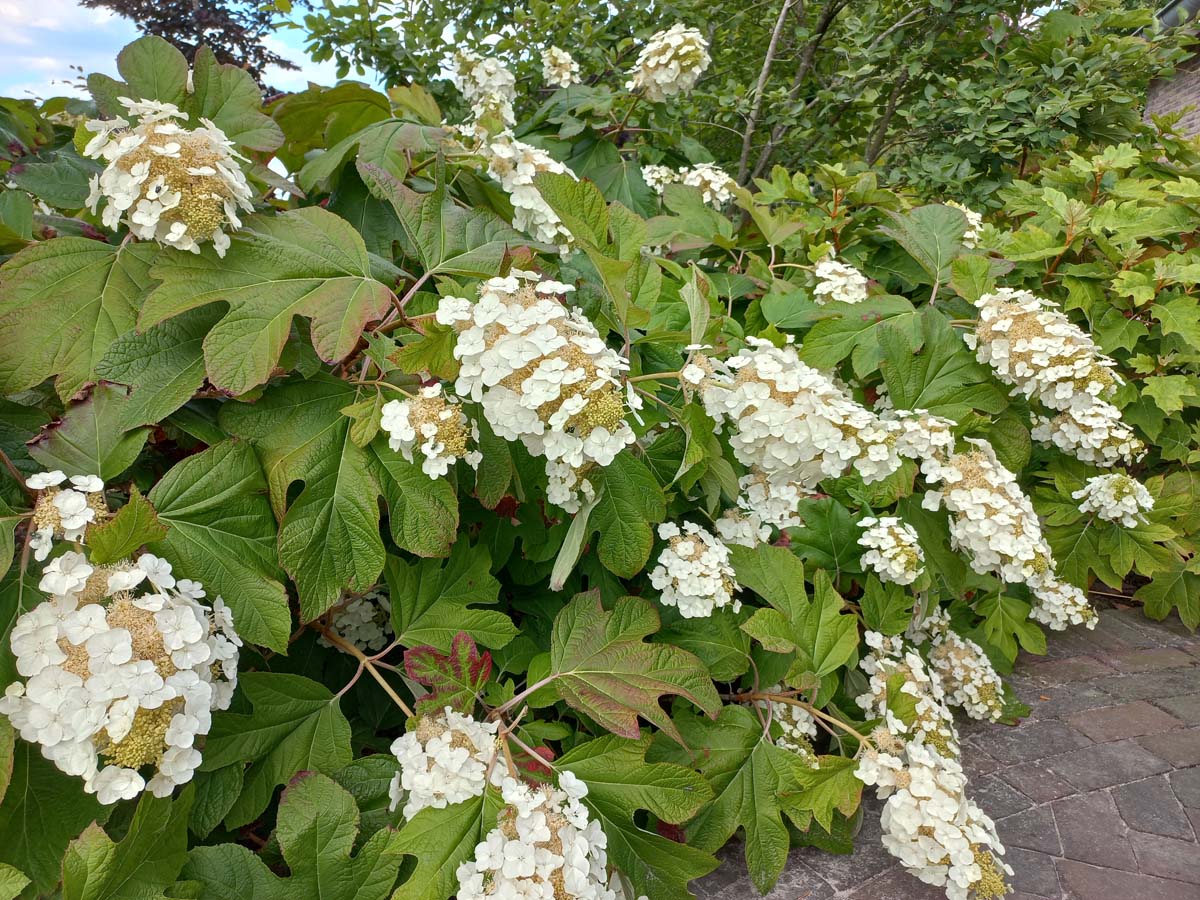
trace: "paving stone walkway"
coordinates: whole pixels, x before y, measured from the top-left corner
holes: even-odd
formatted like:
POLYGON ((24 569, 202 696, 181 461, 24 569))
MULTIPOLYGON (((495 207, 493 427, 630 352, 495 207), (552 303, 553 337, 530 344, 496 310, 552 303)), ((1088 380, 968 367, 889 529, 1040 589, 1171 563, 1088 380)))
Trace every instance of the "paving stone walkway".
MULTIPOLYGON (((964 764, 971 778, 972 797, 994 818, 1013 870, 1014 900, 1200 900, 1200 636, 1191 636, 1176 618, 1153 624, 1138 610, 1104 610, 1095 632, 1077 631, 1051 637, 1048 657, 1022 657, 1008 680, 1032 713, 1017 727, 973 725, 963 729, 964 764)), ((769 900, 935 900, 946 896, 902 871, 879 843, 878 803, 870 800, 854 854, 838 857, 809 848, 796 849, 769 900)), ((702 900, 750 900, 757 895, 746 875, 739 844, 728 848, 722 868, 692 886, 702 900)))

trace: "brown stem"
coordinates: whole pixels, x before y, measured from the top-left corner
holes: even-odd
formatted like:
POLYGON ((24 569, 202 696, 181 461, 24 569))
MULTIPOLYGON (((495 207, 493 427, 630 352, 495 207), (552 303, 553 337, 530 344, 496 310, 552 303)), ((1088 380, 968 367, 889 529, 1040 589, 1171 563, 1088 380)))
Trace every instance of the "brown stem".
POLYGON ((367 657, 357 646, 345 640, 331 628, 321 627, 320 630, 327 641, 353 656, 358 660, 360 670, 365 669, 377 682, 399 708, 410 718, 414 716, 413 712, 394 690, 375 666, 371 658, 367 657))
POLYGON ((873 748, 873 743, 865 736, 848 724, 813 705, 790 695, 792 692, 785 693, 752 691, 739 694, 726 695, 728 699, 738 702, 743 702, 763 700, 774 702, 778 702, 803 708, 816 718, 829 723, 857 739, 861 745, 873 748))
POLYGON ((27 485, 24 477, 4 451, 0 449, 0 461, 17 483, 20 488, 24 491, 31 500, 36 500, 37 492, 32 489, 27 485))

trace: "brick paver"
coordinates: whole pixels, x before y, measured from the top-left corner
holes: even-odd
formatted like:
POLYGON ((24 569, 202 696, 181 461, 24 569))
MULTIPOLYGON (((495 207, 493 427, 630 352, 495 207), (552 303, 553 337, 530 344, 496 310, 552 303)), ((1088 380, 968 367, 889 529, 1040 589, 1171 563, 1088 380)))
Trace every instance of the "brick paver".
MULTIPOLYGON (((967 725, 962 728, 964 765, 971 776, 971 794, 994 819, 1014 870, 1012 900, 1200 900, 1200 636, 1189 635, 1178 622, 1152 623, 1138 610, 1104 610, 1096 630, 1051 637, 1048 658, 1022 657, 1008 682, 1032 711, 1017 727, 967 725)), ((939 900, 945 892, 920 883, 901 869, 879 846, 878 802, 866 800, 865 817, 854 854, 838 858, 809 847, 792 850, 786 870, 768 900, 939 900)), ((724 850, 721 869, 691 886, 702 900, 750 900, 757 895, 746 876, 740 845, 724 850)))

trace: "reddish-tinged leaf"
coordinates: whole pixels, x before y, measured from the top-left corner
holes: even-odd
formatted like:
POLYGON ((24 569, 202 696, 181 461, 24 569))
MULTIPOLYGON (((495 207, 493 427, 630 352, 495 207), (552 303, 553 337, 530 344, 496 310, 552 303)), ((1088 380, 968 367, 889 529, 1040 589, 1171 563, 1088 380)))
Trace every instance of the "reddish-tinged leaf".
POLYGON ((681 695, 714 718, 722 705, 702 662, 690 653, 667 643, 646 644, 642 639, 660 629, 660 619, 653 605, 640 597, 621 597, 611 612, 603 608, 598 590, 576 596, 556 617, 552 634, 551 670, 563 699, 571 706, 596 720, 601 726, 615 734, 631 738, 639 737, 639 715, 679 741, 679 732, 670 717, 659 704, 662 695, 681 695))
POLYGON ((464 714, 470 714, 491 673, 492 659, 488 651, 480 653, 473 639, 465 632, 459 632, 454 638, 448 655, 431 646, 416 647, 405 652, 404 661, 405 669, 410 678, 431 689, 429 694, 417 699, 417 713, 438 711, 448 706, 464 714))

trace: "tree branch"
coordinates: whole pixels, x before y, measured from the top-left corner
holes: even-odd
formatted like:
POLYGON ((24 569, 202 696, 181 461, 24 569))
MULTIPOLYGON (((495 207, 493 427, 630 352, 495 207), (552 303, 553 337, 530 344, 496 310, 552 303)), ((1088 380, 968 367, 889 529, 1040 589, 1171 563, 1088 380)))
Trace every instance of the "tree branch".
POLYGON ((755 87, 745 132, 743 136, 741 153, 738 166, 737 181, 744 184, 748 173, 754 135, 756 131, 767 84, 777 51, 784 26, 794 0, 783 0, 768 46, 761 70, 755 87))

